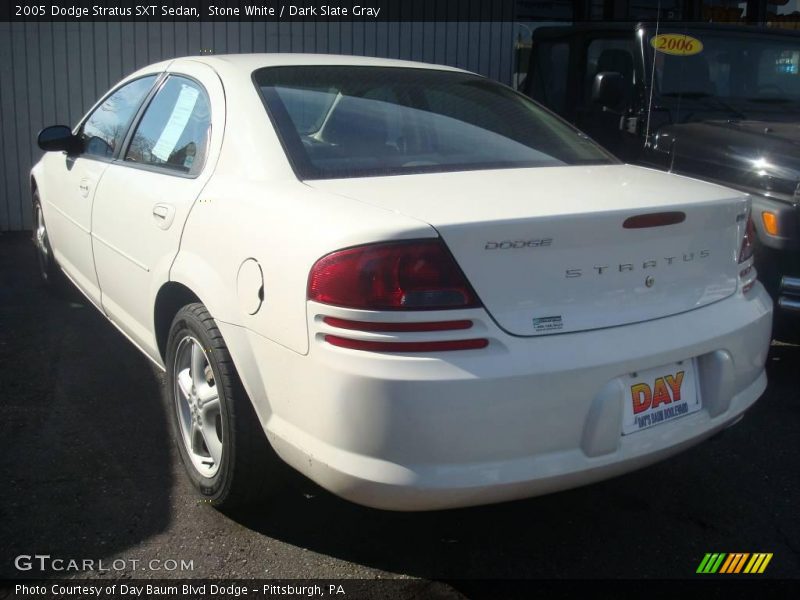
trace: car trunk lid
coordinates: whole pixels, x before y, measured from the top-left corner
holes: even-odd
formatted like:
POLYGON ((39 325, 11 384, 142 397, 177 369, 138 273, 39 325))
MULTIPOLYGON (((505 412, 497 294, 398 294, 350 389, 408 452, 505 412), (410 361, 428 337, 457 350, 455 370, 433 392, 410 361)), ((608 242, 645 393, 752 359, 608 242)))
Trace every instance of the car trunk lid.
POLYGON ((691 310, 727 297, 736 291, 738 276, 737 255, 744 229, 748 197, 727 188, 644 168, 616 166, 519 169, 311 181, 308 185, 420 219, 437 229, 494 320, 510 334, 525 336, 581 331, 653 319, 691 310))

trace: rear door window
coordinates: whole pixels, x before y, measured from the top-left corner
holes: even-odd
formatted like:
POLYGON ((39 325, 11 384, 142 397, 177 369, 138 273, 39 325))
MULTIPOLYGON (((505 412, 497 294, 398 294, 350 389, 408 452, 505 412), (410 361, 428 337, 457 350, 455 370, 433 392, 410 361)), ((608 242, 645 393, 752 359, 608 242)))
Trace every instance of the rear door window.
POLYGON ((136 129, 125 156, 125 161, 184 174, 192 175, 200 172, 204 163, 211 129, 210 102, 204 89, 194 81, 181 76, 171 76, 163 85, 148 106, 136 129))

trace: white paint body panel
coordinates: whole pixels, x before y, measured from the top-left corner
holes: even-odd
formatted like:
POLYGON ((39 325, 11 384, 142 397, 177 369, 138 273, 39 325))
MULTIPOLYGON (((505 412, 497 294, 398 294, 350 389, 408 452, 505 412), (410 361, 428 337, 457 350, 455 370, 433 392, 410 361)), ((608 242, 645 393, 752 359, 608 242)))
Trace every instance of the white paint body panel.
MULTIPOLYGON (((156 296, 164 284, 179 283, 194 291, 215 318, 266 433, 279 455, 295 468, 333 492, 360 503, 388 509, 417 510, 471 505, 536 495, 583 484, 641 467, 696 443, 738 419, 763 391, 773 307, 759 283, 744 294, 736 260, 743 226, 735 217, 748 208, 747 198, 726 188, 628 166, 567 167, 305 182, 297 181, 251 80, 253 70, 268 65, 333 64, 438 67, 367 58, 289 55, 248 55, 181 59, 149 70, 209 69, 220 79, 220 91, 211 93, 215 140, 200 180, 158 180, 151 174, 117 165, 107 188, 100 186, 93 232, 109 244, 96 257, 104 302, 115 323, 159 363, 154 314, 156 296), (487 308, 413 313, 360 312, 306 301, 308 273, 319 257, 348 246, 392 240, 443 237, 487 308), (485 349, 400 356, 332 347, 323 336, 342 333, 322 322, 323 316, 376 321, 473 320, 469 336, 490 340, 485 349), (699 412, 626 436, 621 436, 625 374, 695 358, 703 403, 699 412), (654 244, 660 254, 676 243, 676 252, 711 243, 714 260, 678 275, 653 275, 672 292, 643 296, 631 278, 604 283, 585 278, 569 289, 561 275, 578 260, 625 261, 654 244), (686 227, 647 236, 642 229, 620 242, 622 216, 660 210, 684 210, 689 216, 686 227), (552 236, 551 254, 486 253, 482 245, 493 236, 552 236), (569 317, 572 329, 542 336, 525 328, 530 320, 546 308, 569 317), (166 196, 176 200, 175 221, 167 231, 154 226, 151 208, 166 196), (255 262, 263 280, 263 301, 239 295, 259 293, 255 262), (529 272, 541 273, 547 286, 533 286, 529 272)), ((48 155, 33 169, 50 226, 56 190, 67 184, 51 163, 60 157, 48 155)), ((57 223, 51 237, 62 268, 70 271, 89 242, 67 234, 64 223, 57 223)), ((412 341, 461 339, 463 331, 408 334, 349 333, 358 339, 412 341)), ((74 278, 90 295, 92 285, 74 278)))
POLYGON ((100 290, 94 266, 90 231, 93 203, 97 186, 108 166, 107 162, 79 157, 69 157, 64 153, 45 153, 39 164, 42 175, 38 180, 42 182, 40 192, 46 224, 56 260, 68 275, 95 305, 100 305, 100 290))
POLYGON ((733 256, 745 222, 737 216, 747 214, 748 200, 737 192, 648 169, 622 165, 593 167, 561 167, 316 181, 309 183, 313 187, 374 204, 428 222, 437 229, 494 319, 506 330, 515 335, 537 335, 578 331, 643 321, 690 310, 722 299, 736 292, 739 267, 733 256), (623 229, 626 217, 668 210, 685 212, 687 219, 682 223, 659 228, 623 229), (491 249, 492 245, 531 240, 549 240, 547 246, 491 249), (536 328, 541 319, 557 319, 557 329, 536 328))
POLYGON ((211 113, 211 133, 206 156, 206 167, 197 178, 183 177, 161 171, 144 170, 119 161, 109 165, 100 183, 93 211, 92 243, 97 274, 102 292, 102 304, 107 316, 154 358, 159 356, 152 324, 153 316, 153 301, 161 285, 169 279, 169 270, 178 251, 184 224, 193 204, 213 173, 219 155, 225 128, 225 94, 217 74, 208 65, 184 60, 169 70, 171 74, 188 76, 202 84, 214 109, 211 113), (164 218, 153 213, 157 205, 165 211, 164 218))

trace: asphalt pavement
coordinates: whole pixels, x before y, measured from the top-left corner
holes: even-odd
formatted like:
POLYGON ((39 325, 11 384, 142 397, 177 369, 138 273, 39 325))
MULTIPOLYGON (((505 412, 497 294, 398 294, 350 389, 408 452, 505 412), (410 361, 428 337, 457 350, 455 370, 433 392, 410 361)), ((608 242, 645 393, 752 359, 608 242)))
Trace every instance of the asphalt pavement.
POLYGON ((434 590, 458 598, 464 586, 451 580, 522 578, 696 578, 695 570, 706 552, 769 552, 775 554, 762 578, 800 578, 800 385, 800 346, 773 345, 769 359, 767 392, 740 423, 716 437, 669 460, 643 470, 591 486, 529 500, 477 508, 429 513, 391 513, 360 507, 337 498, 299 476, 271 501, 244 514, 226 515, 199 501, 188 484, 171 438, 160 390, 162 374, 76 293, 50 294, 37 279, 34 252, 26 235, 0 233, 0 474, 4 483, 0 508, 0 579, 60 574, 51 569, 19 571, 15 557, 40 554, 67 559, 126 562, 121 569, 67 573, 70 577, 325 578, 408 578, 408 591, 423 595, 434 590))

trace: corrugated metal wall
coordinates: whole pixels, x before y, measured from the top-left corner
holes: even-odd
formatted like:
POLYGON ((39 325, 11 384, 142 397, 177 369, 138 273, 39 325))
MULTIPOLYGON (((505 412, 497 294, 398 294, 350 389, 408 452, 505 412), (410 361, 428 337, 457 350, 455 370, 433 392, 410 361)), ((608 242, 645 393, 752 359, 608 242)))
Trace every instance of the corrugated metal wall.
POLYGON ((493 14, 490 2, 457 3, 461 7, 469 4, 494 21, 432 22, 308 22, 304 23, 274 22, 170 22, 0 23, 0 231, 30 229, 29 171, 41 153, 36 146, 35 137, 43 126, 55 124, 75 124, 101 94, 124 76, 147 64, 173 57, 197 54, 210 50, 217 54, 245 52, 311 52, 389 57, 453 65, 483 74, 506 83, 511 83, 513 66, 514 28, 511 15, 502 22, 493 14))

